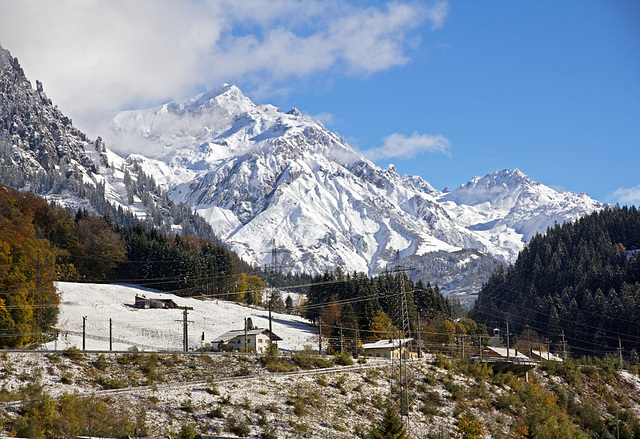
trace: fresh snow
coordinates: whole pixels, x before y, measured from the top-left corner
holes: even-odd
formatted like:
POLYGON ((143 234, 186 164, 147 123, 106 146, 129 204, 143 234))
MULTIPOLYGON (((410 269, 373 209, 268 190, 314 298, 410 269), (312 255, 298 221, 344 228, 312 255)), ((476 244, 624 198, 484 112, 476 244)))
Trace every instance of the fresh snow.
MULTIPOLYGON (((206 343, 229 330, 244 328, 244 319, 251 317, 254 327, 268 328, 268 311, 221 300, 205 300, 177 296, 131 285, 119 285, 57 282, 56 286, 61 298, 59 319, 56 327, 60 332, 58 340, 47 344, 47 348, 61 350, 71 346, 82 348, 82 331, 83 317, 86 316, 86 350, 109 350, 109 319, 112 323, 113 338, 126 342, 113 342, 113 350, 125 350, 134 346, 141 350, 181 351, 183 346, 183 311, 179 309, 138 309, 133 306, 136 295, 144 295, 148 298, 170 298, 180 306, 194 307, 188 313, 188 325, 189 347, 194 349, 202 346, 201 337, 204 332, 206 343)), ((301 350, 307 345, 315 346, 317 342, 316 332, 304 318, 273 312, 272 317, 272 331, 283 339, 278 344, 281 350, 301 350)))

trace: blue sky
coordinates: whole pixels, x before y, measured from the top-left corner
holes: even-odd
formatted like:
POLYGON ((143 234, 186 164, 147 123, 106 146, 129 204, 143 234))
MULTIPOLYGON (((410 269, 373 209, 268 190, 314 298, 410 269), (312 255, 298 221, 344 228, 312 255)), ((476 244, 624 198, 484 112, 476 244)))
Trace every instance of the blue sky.
POLYGON ((61 0, 57 2, 0 0, 0 44, 18 57, 30 79, 43 81, 46 92, 79 126, 91 132, 91 122, 107 112, 153 105, 187 96, 225 82, 237 84, 253 101, 287 108, 294 107, 319 118, 383 167, 393 163, 400 173, 420 175, 437 188, 454 188, 475 176, 507 168, 518 168, 535 180, 574 192, 584 192, 601 201, 640 204, 640 2, 634 0, 385 2, 343 1, 214 1, 172 2, 167 0, 127 2, 61 0))

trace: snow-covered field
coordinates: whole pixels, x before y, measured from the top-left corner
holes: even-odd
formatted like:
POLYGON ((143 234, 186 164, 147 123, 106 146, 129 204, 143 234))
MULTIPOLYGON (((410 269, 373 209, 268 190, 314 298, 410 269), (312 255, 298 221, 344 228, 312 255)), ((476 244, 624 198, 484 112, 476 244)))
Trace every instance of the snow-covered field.
MULTIPOLYGON (((61 298, 60 311, 57 327, 60 331, 58 341, 47 343, 47 348, 60 350, 72 346, 82 348, 82 318, 86 316, 86 329, 85 346, 87 350, 109 350, 109 319, 112 323, 113 350, 125 350, 134 346, 141 350, 160 350, 181 351, 183 346, 183 311, 179 309, 137 309, 133 306, 136 294, 152 298, 170 298, 180 306, 194 307, 188 313, 188 335, 190 348, 199 348, 202 344, 202 333, 206 343, 229 330, 244 328, 244 318, 251 318, 255 327, 268 328, 268 311, 219 300, 204 300, 182 297, 130 285, 114 285, 58 282, 56 285, 61 298)), ((272 313, 272 331, 283 339, 277 344, 283 350, 301 350, 306 345, 315 345, 318 339, 314 330, 304 318, 286 314, 272 313)))

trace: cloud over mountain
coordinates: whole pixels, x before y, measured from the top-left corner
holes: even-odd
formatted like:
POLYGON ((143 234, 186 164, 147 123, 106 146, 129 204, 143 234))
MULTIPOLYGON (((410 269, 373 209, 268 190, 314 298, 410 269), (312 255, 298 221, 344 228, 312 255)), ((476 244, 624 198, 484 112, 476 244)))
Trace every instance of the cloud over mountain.
POLYGON ((432 29, 441 27, 447 14, 446 4, 440 2, 430 6, 417 3, 393 2, 378 6, 355 5, 342 0, 328 2, 283 0, 279 1, 158 1, 114 2, 102 0, 42 2, 17 2, 0 0, 0 41, 18 56, 28 75, 41 80, 47 85, 47 92, 65 112, 76 118, 95 112, 138 108, 185 96, 231 80, 252 84, 257 89, 271 89, 286 86, 285 82, 324 72, 346 75, 368 74, 406 63, 415 40, 411 32, 427 23, 432 29))

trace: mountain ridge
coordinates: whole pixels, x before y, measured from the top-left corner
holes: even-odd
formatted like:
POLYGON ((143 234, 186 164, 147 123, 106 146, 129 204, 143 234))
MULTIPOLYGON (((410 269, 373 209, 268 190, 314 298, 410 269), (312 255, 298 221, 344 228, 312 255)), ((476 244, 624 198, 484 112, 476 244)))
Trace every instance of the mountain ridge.
POLYGON ((250 264, 265 266, 277 263, 283 270, 317 273, 336 267, 374 275, 389 268, 400 255, 400 263, 416 267, 415 276, 436 282, 480 285, 494 266, 514 259, 524 245, 522 241, 556 223, 575 219, 603 206, 585 195, 560 192, 536 182, 519 171, 506 170, 473 179, 451 192, 435 190, 423 177, 400 175, 393 166, 382 169, 351 147, 344 138, 295 108, 283 114, 276 106, 252 103, 235 85, 226 84, 211 91, 149 109, 123 112, 109 121, 103 140, 89 141, 47 98, 38 82, 34 91, 13 57, 2 48, 2 87, 13 92, 2 94, 3 177, 23 188, 30 176, 8 177, 18 163, 37 162, 38 136, 53 119, 60 139, 53 135, 41 160, 49 164, 40 192, 71 207, 99 205, 111 215, 129 215, 179 233, 204 227, 204 217, 210 229, 250 264), (274 239, 279 260, 270 261, 274 239), (48 116, 29 125, 33 114, 48 116), (130 151, 126 159, 117 154, 130 151))
POLYGON ((269 251, 273 238, 284 251, 280 262, 297 270, 316 272, 336 265, 373 274, 386 269, 393 261, 397 250, 404 260, 417 264, 420 256, 442 250, 453 253, 468 249, 494 256, 498 261, 512 261, 523 246, 523 240, 559 221, 572 220, 603 206, 588 197, 557 191, 533 180, 518 170, 504 170, 473 179, 450 192, 438 191, 420 176, 399 175, 393 166, 381 169, 349 146, 345 139, 295 109, 283 114, 274 106, 254 104, 236 87, 228 84, 213 91, 151 109, 123 113, 112 120, 117 129, 108 136, 115 145, 138 127, 137 120, 144 120, 149 131, 145 138, 175 148, 160 161, 136 156, 141 166, 165 184, 171 198, 194 206, 233 248, 254 264, 270 265, 269 251), (172 118, 168 126, 189 126, 182 133, 197 132, 199 136, 191 145, 176 145, 172 132, 163 129, 153 132, 153 115, 168 117, 163 108, 189 109, 172 118), (319 245, 326 246, 328 251, 310 255, 300 249, 318 249, 319 245), (312 230, 302 227, 305 222, 313 224, 312 230), (198 124, 205 120, 214 122, 203 127, 198 124), (275 224, 288 232, 279 234, 275 224))

